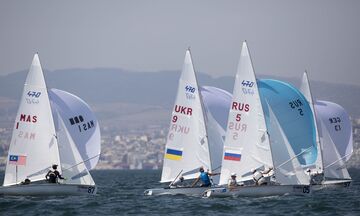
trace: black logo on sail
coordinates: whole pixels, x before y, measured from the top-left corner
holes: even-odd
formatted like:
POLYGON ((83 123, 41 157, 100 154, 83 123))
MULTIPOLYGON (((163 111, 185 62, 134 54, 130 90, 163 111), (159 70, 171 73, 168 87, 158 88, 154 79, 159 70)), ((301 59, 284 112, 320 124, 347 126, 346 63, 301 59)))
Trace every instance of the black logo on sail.
POLYGON ((69 121, 71 125, 75 125, 78 126, 79 132, 87 131, 89 129, 93 128, 95 125, 93 120, 87 121, 86 122, 82 115, 78 115, 80 116, 76 116, 72 118, 69 118, 69 121))

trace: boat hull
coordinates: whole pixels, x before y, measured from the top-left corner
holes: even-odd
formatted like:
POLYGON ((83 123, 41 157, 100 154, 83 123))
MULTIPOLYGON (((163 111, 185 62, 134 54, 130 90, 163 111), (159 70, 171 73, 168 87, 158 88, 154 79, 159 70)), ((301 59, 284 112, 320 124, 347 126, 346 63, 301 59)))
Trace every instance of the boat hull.
POLYGON ((326 180, 322 183, 320 184, 316 184, 311 186, 313 191, 317 191, 325 189, 334 189, 347 188, 351 186, 352 180, 350 179, 347 179, 343 180, 326 180))
POLYGON ((240 196, 249 197, 253 196, 258 197, 267 196, 288 195, 286 194, 297 195, 305 195, 311 193, 311 187, 308 185, 267 185, 265 186, 239 186, 233 189, 230 189, 226 187, 208 189, 203 193, 203 197, 236 197, 240 196))
POLYGON ((27 196, 43 196, 64 195, 95 195, 97 191, 97 187, 94 185, 87 185, 65 184, 30 184, 28 185, 18 185, 4 186, 0 187, 0 194, 3 195, 27 196))
POLYGON ((202 196, 202 195, 205 191, 209 189, 209 187, 179 187, 175 188, 157 188, 149 189, 144 191, 144 195, 148 196, 165 195, 181 195, 198 196, 202 196))

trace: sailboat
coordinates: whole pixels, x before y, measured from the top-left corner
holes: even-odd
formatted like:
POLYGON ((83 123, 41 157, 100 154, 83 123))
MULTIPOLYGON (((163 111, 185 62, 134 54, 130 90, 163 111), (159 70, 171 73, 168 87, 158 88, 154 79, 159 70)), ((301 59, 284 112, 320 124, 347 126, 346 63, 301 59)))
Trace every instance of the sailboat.
MULTIPOLYGON (((231 189, 225 187, 208 189, 203 195, 206 197, 227 196, 258 196, 279 195, 297 193, 310 193, 309 179, 304 173, 299 171, 300 164, 297 157, 293 151, 286 135, 276 116, 272 110, 268 101, 263 101, 266 97, 260 98, 259 90, 246 41, 243 44, 233 92, 233 97, 229 114, 225 141, 224 145, 222 166, 220 180, 220 185, 226 185, 231 173, 235 173, 239 177, 236 181, 244 183, 244 185, 231 189), (252 174, 251 169, 265 169, 265 167, 270 168, 274 168, 276 180, 265 186, 256 186, 250 183, 252 180, 252 174), (267 108, 268 122, 265 121, 263 106, 267 108)), ((261 85, 269 86, 265 82, 261 85)))
MULTIPOLYGON (((195 73, 189 48, 186 52, 180 79, 176 98, 171 118, 170 126, 167 138, 164 155, 164 159, 161 178, 161 183, 173 182, 181 176, 186 180, 196 179, 199 174, 199 168, 203 167, 205 171, 211 172, 215 169, 220 167, 221 160, 217 160, 219 164, 215 164, 211 157, 213 155, 211 145, 208 136, 208 132, 206 112, 202 101, 202 97, 199 91, 199 87, 195 73)), ((208 188, 202 187, 176 187, 174 188, 167 187, 163 188, 148 189, 143 193, 146 195, 178 194, 196 195, 200 195, 208 188)))
MULTIPOLYGON (((67 195, 96 194, 97 188, 94 181, 91 176, 83 158, 78 149, 74 141, 78 141, 81 135, 72 137, 74 133, 68 131, 65 121, 61 116, 61 107, 65 107, 66 103, 60 105, 56 108, 52 108, 38 54, 35 54, 29 71, 26 79, 23 92, 15 122, 11 141, 8 154, 4 182, 2 187, 0 187, 0 194, 13 195, 67 195), (47 183, 44 177, 54 163, 59 166, 58 170, 65 179, 61 180, 57 183, 47 183)), ((98 136, 97 132, 91 132, 91 136, 98 136)), ((84 148, 86 148, 86 142, 82 142, 84 148)))
POLYGON ((303 75, 302 81, 300 89, 311 106, 314 114, 317 135, 318 153, 318 158, 315 169, 311 167, 310 171, 313 178, 312 184, 315 191, 326 187, 348 187, 352 181, 345 164, 345 160, 349 160, 353 151, 352 136, 352 126, 349 117, 344 108, 337 104, 327 101, 317 101, 314 104, 307 72, 305 71, 303 75))

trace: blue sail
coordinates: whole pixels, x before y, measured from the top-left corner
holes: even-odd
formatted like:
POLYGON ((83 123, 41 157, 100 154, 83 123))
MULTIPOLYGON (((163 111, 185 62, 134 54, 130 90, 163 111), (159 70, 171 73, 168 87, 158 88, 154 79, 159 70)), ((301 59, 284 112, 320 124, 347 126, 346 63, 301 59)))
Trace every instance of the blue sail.
POLYGON ((257 80, 259 91, 267 127, 270 128, 270 116, 268 106, 265 104, 268 104, 277 118, 294 152, 298 157, 300 164, 305 165, 315 164, 317 157, 316 135, 313 115, 310 106, 301 92, 289 84, 277 80, 267 79, 263 79, 261 80, 257 80))

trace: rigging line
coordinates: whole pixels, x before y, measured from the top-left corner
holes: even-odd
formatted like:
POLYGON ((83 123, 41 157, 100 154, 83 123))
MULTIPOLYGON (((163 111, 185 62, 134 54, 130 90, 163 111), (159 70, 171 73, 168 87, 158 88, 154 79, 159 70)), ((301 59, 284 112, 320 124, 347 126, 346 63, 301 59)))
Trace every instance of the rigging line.
POLYGON ((65 171, 77 166, 88 161, 93 159, 101 155, 101 154, 101 153, 94 156, 80 162, 68 168, 61 170, 64 171, 65 171))
POLYGON ((173 184, 183 171, 183 169, 182 169, 175 178, 169 185, 170 186, 173 184))
POLYGON ((348 154, 333 162, 325 167, 324 169, 328 168, 332 166, 341 160, 352 154, 352 152, 348 154))
POLYGON ((291 161, 296 158, 302 154, 306 152, 310 149, 314 147, 312 146, 310 146, 310 147, 302 151, 298 154, 284 162, 277 167, 273 167, 276 169, 277 169, 291 161))
POLYGON ((222 167, 222 165, 219 166, 214 169, 212 169, 212 172, 222 167))

